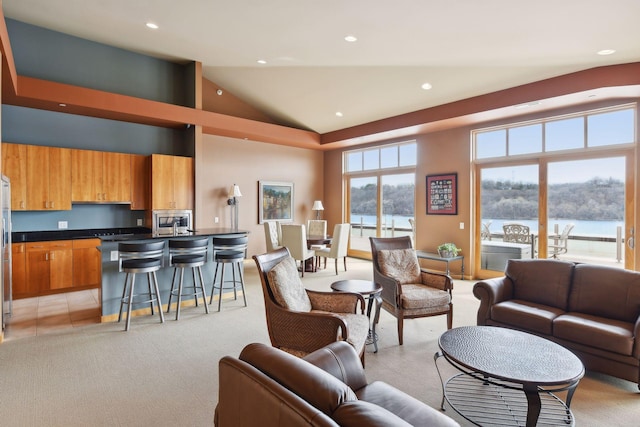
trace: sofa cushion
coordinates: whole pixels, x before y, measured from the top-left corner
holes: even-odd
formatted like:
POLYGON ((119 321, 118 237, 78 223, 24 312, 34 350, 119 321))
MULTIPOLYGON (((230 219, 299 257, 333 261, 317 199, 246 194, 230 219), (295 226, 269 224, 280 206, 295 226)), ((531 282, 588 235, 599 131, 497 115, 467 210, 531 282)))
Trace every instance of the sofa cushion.
POLYGON ((525 330, 548 335, 553 335, 553 322, 555 318, 564 313, 564 311, 557 308, 520 300, 509 300, 494 305, 491 309, 491 319, 497 322, 505 324, 525 330))
POLYGON ((365 401, 381 407, 396 415, 410 424, 416 426, 459 426, 459 424, 441 412, 423 403, 415 398, 384 382, 379 381, 375 381, 357 391, 357 396, 361 401, 365 401))
POLYGON ((401 304, 402 308, 410 310, 415 309, 431 308, 440 310, 446 307, 451 301, 451 297, 448 292, 419 284, 412 283, 402 284, 401 304))
POLYGON ((582 264, 578 264, 575 268, 573 283, 569 299, 568 311, 582 313, 627 322, 635 322, 640 314, 640 273, 633 271, 610 267, 582 264))
POLYGON ((421 283, 421 273, 419 263, 414 249, 404 249, 382 250, 378 251, 378 263, 381 273, 396 280, 401 284, 410 283, 421 283))
POLYGON ((268 280, 275 299, 281 306, 294 311, 307 312, 311 311, 311 303, 304 287, 299 277, 296 263, 294 259, 290 257, 284 259, 274 266, 267 274, 268 280))
POLYGON ((396 415, 381 407, 365 401, 356 400, 342 404, 334 413, 332 417, 337 424, 343 427, 360 427, 364 426, 379 427, 405 427, 409 427, 413 425, 408 423, 396 415))
POLYGON ((345 402, 357 400, 354 392, 347 385, 330 374, 304 360, 292 355, 261 343, 254 343, 246 346, 242 351, 239 358, 253 366, 291 391, 296 394, 327 415, 331 416, 338 407, 345 402))
POLYGON ((560 309, 566 311, 574 264, 570 262, 551 260, 518 260, 510 259, 507 264, 505 274, 513 283, 513 299, 527 301, 560 309))
POLYGON ((581 313, 569 312, 569 313, 559 316, 554 320, 554 336, 558 338, 594 347, 628 356, 632 355, 634 340, 633 330, 634 324, 626 322, 599 317, 581 313))

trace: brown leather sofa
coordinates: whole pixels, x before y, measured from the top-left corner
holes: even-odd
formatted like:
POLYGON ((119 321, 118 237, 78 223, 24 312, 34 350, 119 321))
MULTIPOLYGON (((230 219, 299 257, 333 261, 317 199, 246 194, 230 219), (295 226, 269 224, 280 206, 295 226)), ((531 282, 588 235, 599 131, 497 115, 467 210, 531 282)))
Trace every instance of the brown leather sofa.
POLYGON ((638 383, 640 388, 640 273, 624 269, 554 260, 509 260, 503 277, 481 281, 474 284, 473 293, 480 301, 476 324, 507 327, 533 333, 552 340, 573 351, 582 361, 587 369, 604 373, 638 383))
POLYGON ((403 392, 383 382, 378 381, 368 384, 359 358, 353 347, 344 341, 337 341, 312 353, 301 359, 283 351, 260 343, 249 344, 242 351, 238 359, 227 356, 219 361, 219 399, 215 412, 214 422, 216 426, 224 427, 231 426, 359 426, 460 426, 454 420, 403 392))

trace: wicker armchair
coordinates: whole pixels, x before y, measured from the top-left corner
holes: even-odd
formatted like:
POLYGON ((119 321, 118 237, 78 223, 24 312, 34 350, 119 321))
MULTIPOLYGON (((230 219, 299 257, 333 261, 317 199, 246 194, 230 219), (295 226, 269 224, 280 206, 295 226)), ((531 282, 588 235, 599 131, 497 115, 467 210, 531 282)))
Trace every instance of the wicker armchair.
POLYGON ((252 256, 256 263, 262 284, 268 332, 272 345, 297 356, 302 357, 337 340, 345 340, 354 346, 364 364, 364 349, 369 327, 369 319, 364 313, 364 298, 358 293, 328 292, 321 292, 304 289, 297 272, 295 260, 291 259, 288 248, 284 247, 273 252, 252 256), (290 301, 295 294, 303 303, 290 301), (276 271, 280 276, 275 276, 276 271))
POLYGON ((388 312, 397 318, 397 324, 399 344, 403 345, 403 319, 433 316, 447 314, 447 328, 452 329, 453 306, 452 299, 453 280, 446 274, 426 271, 421 269, 409 236, 391 238, 378 238, 370 237, 373 265, 374 281, 382 286, 382 307, 388 312))

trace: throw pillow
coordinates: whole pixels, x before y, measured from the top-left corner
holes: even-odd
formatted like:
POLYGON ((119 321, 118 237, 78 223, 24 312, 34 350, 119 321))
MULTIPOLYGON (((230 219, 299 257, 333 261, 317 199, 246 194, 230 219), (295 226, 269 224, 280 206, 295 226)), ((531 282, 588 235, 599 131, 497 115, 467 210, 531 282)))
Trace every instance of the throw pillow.
POLYGON ((396 280, 401 284, 412 283, 421 283, 421 275, 419 263, 414 249, 404 249, 382 250, 378 251, 378 263, 381 273, 396 280))
POLYGON ((309 312, 311 309, 311 303, 304 287, 299 277, 296 261, 289 257, 276 264, 267 274, 271 290, 277 303, 283 307, 294 311, 309 312))

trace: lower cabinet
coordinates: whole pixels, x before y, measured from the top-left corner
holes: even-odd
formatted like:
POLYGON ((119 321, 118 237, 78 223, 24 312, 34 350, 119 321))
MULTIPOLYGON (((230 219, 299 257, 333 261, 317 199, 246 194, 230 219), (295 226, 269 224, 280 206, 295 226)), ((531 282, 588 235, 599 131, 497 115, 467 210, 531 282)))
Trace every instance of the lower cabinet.
POLYGON ((12 245, 13 291, 13 298, 17 299, 73 290, 82 288, 99 287, 101 279, 101 262, 99 250, 100 239, 83 239, 81 240, 69 240, 17 243, 12 245))

